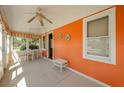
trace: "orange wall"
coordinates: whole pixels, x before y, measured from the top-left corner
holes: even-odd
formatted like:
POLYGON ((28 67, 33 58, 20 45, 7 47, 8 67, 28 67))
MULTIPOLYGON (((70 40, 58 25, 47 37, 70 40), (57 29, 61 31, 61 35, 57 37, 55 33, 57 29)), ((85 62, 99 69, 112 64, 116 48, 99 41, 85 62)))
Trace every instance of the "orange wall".
POLYGON ((98 62, 93 61, 84 59, 82 57, 82 27, 82 19, 76 21, 54 30, 54 54, 55 58, 63 58, 68 60, 69 62, 69 66, 74 69, 78 71, 88 75, 96 79, 108 84, 112 86, 124 86, 124 56, 123 58, 124 52, 124 6, 116 6, 116 14, 117 18, 116 22, 117 24, 116 37, 116 50, 117 54, 116 65, 114 65, 98 62), (65 37, 68 33, 71 34, 71 40, 66 42, 65 37), (58 33, 61 32, 63 36, 63 37, 60 41, 58 38, 58 33))
POLYGON ((45 57, 47 57, 47 51, 45 50, 42 51, 42 56, 45 57))

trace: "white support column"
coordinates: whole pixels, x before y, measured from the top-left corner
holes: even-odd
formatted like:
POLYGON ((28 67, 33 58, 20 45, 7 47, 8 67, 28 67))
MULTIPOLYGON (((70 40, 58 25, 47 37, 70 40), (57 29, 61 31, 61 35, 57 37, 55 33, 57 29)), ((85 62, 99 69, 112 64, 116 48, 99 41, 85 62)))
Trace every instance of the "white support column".
POLYGON ((39 42, 39 47, 38 56, 39 58, 39 54, 40 52, 40 57, 42 57, 42 39, 40 37, 39 42))
POLYGON ((39 49, 40 51, 42 47, 41 38, 39 40, 39 49))
POLYGON ((2 32, 2 47, 3 45, 2 51, 2 55, 3 59, 2 57, 3 61, 2 59, 3 63, 3 67, 5 68, 6 60, 5 47, 6 49, 5 40, 5 35, 3 31, 2 32))
POLYGON ((12 63, 13 59, 12 61, 13 49, 13 38, 15 37, 11 36, 10 37, 10 47, 9 45, 10 49, 10 60, 12 63))
POLYGON ((4 73, 3 66, 3 59, 2 61, 3 57, 3 51, 2 50, 3 46, 2 41, 3 43, 2 38, 3 40, 2 28, 2 24, 0 24, 0 81, 1 79, 2 78, 4 73))
POLYGON ((25 54, 26 58, 27 62, 29 58, 28 58, 29 46, 29 38, 26 38, 26 56, 25 54))
POLYGON ((9 47, 8 45, 9 51, 9 57, 8 61, 11 62, 11 38, 10 34, 8 38, 9 40, 9 47))
POLYGON ((13 38, 15 37, 11 36, 10 41, 10 50, 12 53, 13 49, 13 38))
POLYGON ((29 38, 26 38, 26 51, 29 51, 29 38))

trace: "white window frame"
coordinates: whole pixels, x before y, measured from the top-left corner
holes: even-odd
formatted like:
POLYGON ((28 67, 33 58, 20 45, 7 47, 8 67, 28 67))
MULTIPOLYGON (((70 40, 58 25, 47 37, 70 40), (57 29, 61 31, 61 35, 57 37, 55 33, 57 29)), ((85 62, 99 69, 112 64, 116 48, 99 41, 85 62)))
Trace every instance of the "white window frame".
POLYGON ((83 19, 83 34, 82 32, 83 36, 83 58, 86 59, 92 60, 94 61, 106 63, 115 65, 116 63, 116 13, 115 15, 116 11, 116 8, 115 7, 110 9, 109 9, 99 13, 83 19), (108 18, 108 23, 109 27, 108 25, 109 29, 108 27, 109 39, 110 37, 109 42, 109 51, 110 49, 109 53, 109 57, 105 57, 96 55, 91 55, 87 53, 87 41, 88 43, 87 38, 87 25, 88 21, 92 21, 106 16, 108 16, 109 20, 108 18))
MULTIPOLYGON (((42 50, 46 50, 46 48, 43 47, 43 36, 44 38, 44 35, 46 40, 46 35, 44 33, 42 36, 42 50)), ((46 41, 45 43, 45 47, 46 47, 46 41)))

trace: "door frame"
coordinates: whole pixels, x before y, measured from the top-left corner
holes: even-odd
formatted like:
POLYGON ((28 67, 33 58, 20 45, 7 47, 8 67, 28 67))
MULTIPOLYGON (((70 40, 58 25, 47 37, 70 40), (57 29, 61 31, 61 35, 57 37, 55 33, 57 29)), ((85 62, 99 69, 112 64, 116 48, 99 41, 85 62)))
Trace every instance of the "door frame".
POLYGON ((54 40, 54 36, 53 31, 51 31, 47 33, 47 58, 49 58, 49 34, 52 34, 53 40, 52 45, 53 43, 52 47, 53 47, 52 55, 52 59, 54 59, 54 40))

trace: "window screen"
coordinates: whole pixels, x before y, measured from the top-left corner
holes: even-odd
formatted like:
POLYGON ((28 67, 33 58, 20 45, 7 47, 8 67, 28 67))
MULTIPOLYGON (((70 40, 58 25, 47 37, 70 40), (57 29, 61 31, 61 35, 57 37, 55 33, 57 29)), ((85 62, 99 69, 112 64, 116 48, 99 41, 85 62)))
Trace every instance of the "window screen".
POLYGON ((88 39, 88 47, 87 52, 88 54, 100 56, 109 57, 109 38, 105 37, 107 38, 91 38, 93 39, 89 38, 88 39))

